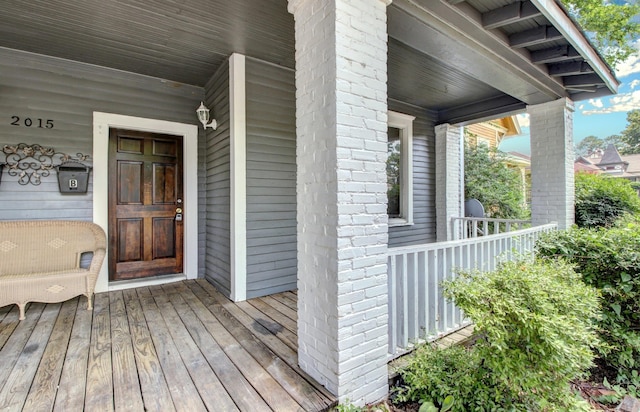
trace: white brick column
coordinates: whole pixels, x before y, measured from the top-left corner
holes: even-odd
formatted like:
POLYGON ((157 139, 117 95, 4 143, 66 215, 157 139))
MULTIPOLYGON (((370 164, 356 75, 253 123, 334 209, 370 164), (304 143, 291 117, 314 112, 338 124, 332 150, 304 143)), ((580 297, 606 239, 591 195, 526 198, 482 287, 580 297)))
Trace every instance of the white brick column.
POLYGON ((437 242, 453 240, 451 217, 464 217, 464 209, 463 189, 464 181, 462 145, 462 127, 448 124, 443 124, 435 126, 436 177, 436 216, 437 242))
POLYGON ((574 222, 574 179, 573 118, 574 106, 571 100, 564 98, 548 103, 528 106, 527 111, 530 117, 531 160, 531 203, 532 225, 538 225, 553 222, 557 222, 560 229, 569 228, 574 222))
POLYGON ((347 399, 360 405, 382 399, 388 393, 387 374, 387 250, 386 175, 387 139, 387 62, 386 0, 289 0, 289 10, 295 17, 296 58, 297 201, 298 237, 298 352, 300 366, 343 401, 347 399))

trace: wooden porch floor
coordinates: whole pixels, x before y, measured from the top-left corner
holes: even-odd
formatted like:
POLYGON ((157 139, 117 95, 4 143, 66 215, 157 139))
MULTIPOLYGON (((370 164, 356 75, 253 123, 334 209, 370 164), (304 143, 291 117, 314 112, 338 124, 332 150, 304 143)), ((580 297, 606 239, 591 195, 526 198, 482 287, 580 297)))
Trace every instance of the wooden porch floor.
POLYGON ((30 303, 24 321, 19 322, 17 306, 0 307, 0 411, 97 411, 101 410, 158 411, 321 411, 336 404, 336 399, 297 366, 296 294, 291 292, 235 303, 229 301, 203 279, 160 286, 97 294, 93 311, 86 311, 86 297, 81 297, 59 304, 30 303))

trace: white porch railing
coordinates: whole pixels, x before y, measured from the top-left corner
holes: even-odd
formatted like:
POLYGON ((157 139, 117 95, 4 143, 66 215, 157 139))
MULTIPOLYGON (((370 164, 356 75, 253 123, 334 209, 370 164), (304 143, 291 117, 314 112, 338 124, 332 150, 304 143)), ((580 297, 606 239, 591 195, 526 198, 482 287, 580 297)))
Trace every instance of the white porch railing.
POLYGON ((504 261, 532 253, 534 244, 542 233, 557 229, 557 224, 548 224, 502 234, 459 240, 388 249, 388 268, 389 352, 391 357, 396 357, 408 351, 417 342, 430 341, 470 324, 460 309, 443 297, 440 282, 455 278, 457 269, 467 270, 476 269, 484 271, 490 271, 495 269, 499 261, 504 261))
POLYGON ((464 239, 510 232, 531 227, 531 220, 525 220, 504 219, 488 218, 457 217, 452 217, 451 222, 454 239, 464 239))

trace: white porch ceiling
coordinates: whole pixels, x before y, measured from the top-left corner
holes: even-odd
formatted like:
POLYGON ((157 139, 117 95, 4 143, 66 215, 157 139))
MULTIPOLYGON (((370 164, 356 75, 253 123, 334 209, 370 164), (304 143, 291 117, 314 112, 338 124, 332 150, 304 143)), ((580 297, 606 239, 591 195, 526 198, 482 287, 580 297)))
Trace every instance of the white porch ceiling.
MULTIPOLYGON (((488 0, 394 0, 389 9, 389 97, 437 112, 441 122, 460 122, 500 115, 523 109, 526 105, 550 101, 565 96, 582 99, 615 92, 610 79, 594 70, 587 61, 536 7, 540 1, 488 0)), ((199 86, 203 86, 231 53, 237 52, 290 68, 295 66, 293 16, 287 12, 287 0, 6 0, 0 15, 0 46, 93 64, 199 86)))

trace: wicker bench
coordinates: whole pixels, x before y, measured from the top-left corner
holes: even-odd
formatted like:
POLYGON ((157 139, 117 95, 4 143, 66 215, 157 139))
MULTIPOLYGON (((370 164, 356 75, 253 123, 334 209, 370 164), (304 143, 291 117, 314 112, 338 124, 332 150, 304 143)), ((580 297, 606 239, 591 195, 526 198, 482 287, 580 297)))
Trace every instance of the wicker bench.
POLYGON ((61 302, 79 295, 85 295, 88 299, 88 310, 92 310, 92 298, 97 278, 106 253, 106 236, 101 227, 91 222, 73 221, 0 221, 0 307, 16 303, 20 311, 20 320, 24 319, 25 306, 29 302, 61 302), (81 255, 88 252, 94 253, 90 263, 81 266, 81 255))

